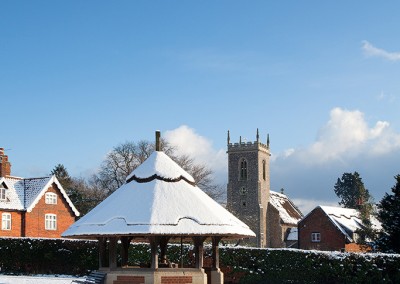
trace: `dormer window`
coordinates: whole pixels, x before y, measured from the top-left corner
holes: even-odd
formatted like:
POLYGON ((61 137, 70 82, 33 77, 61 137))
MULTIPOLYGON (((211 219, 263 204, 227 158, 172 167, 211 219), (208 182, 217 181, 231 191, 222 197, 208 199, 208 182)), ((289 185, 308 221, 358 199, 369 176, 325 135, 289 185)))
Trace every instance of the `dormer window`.
POLYGON ((6 187, 5 189, 3 185, 0 185, 0 201, 5 201, 6 199, 6 187))
POLYGON ((241 158, 240 165, 240 180, 247 180, 247 161, 243 158, 242 160, 241 158))
POLYGON ((57 194, 51 192, 47 192, 45 196, 45 203, 48 204, 57 204, 57 194))

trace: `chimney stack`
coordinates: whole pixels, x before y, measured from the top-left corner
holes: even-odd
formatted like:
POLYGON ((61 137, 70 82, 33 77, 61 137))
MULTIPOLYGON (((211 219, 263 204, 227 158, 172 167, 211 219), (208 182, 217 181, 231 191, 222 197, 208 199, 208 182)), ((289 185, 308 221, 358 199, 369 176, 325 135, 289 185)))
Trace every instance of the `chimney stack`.
POLYGON ((4 154, 4 148, 0 148, 0 177, 2 177, 9 176, 11 173, 11 164, 8 160, 8 156, 4 154))
POLYGON ((161 137, 160 131, 157 130, 155 133, 156 137, 156 141, 155 148, 156 151, 161 151, 161 146, 160 135, 161 137))

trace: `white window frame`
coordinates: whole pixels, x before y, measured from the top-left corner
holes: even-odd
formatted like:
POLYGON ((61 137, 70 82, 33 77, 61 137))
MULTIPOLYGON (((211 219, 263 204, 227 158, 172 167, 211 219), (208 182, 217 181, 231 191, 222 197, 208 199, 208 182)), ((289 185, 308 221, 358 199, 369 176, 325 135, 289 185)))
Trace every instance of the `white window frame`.
POLYGON ((1 201, 5 201, 6 199, 6 188, 4 188, 1 184, 0 186, 0 199, 1 201))
POLYGON ((57 204, 57 194, 56 194, 52 192, 47 192, 45 195, 45 203, 48 204, 57 204))
POLYGON ((320 232, 315 232, 311 233, 311 241, 314 242, 320 242, 321 240, 321 236, 320 232))
POLYGON ((11 230, 12 222, 12 218, 10 213, 2 213, 2 230, 11 230))
POLYGON ((45 230, 57 230, 57 215, 55 214, 45 214, 45 230))

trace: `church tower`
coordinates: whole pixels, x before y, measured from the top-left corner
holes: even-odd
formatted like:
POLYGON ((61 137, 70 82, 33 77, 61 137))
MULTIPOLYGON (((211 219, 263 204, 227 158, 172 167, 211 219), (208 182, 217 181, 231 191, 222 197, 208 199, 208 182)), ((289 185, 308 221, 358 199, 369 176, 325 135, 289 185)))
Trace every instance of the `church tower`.
POLYGON ((242 142, 241 136, 238 143, 231 143, 229 130, 227 139, 228 167, 227 204, 228 210, 245 223, 256 233, 256 238, 246 241, 247 244, 259 247, 266 247, 267 241, 266 215, 270 192, 270 179, 269 162, 270 160, 269 135, 266 144, 261 143, 259 139, 259 133, 257 128, 256 141, 252 142, 242 142))

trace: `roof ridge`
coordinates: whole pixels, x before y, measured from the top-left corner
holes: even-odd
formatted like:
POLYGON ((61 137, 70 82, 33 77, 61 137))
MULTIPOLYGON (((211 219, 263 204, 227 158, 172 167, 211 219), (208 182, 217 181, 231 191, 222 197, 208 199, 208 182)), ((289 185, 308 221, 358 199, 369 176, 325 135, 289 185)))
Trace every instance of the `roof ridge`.
POLYGON ((43 177, 37 177, 27 178, 23 178, 21 179, 28 180, 33 180, 44 179, 48 179, 52 177, 53 176, 45 176, 43 177))

